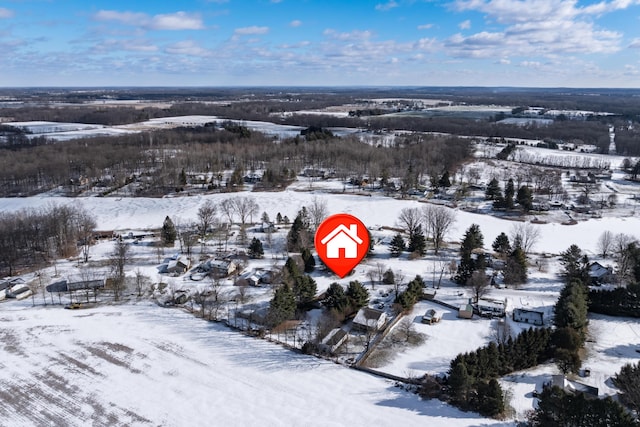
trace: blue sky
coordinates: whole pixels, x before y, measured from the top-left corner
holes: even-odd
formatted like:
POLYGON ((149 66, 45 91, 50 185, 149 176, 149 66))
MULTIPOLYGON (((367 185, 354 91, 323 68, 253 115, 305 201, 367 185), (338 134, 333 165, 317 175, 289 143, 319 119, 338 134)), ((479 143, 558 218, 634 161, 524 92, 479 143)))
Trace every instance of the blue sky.
POLYGON ((303 85, 307 86, 366 85, 590 87, 640 87, 640 0, 582 1, 538 0, 388 0, 378 1, 338 0, 259 0, 107 1, 5 0, 0 3, 0 86, 200 86, 303 85))

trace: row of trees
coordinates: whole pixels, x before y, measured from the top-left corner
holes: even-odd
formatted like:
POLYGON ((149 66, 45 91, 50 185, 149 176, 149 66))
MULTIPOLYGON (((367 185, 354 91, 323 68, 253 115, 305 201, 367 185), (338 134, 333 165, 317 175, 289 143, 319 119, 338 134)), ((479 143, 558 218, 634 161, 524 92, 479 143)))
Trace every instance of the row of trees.
POLYGON ((447 234, 450 230, 455 222, 455 212, 451 209, 443 206, 427 204, 422 209, 416 208, 403 208, 400 212, 397 222, 399 226, 403 229, 408 236, 408 245, 405 245, 402 235, 396 235, 391 243, 391 252, 392 256, 397 256, 406 249, 410 252, 423 256, 426 252, 426 242, 431 240, 434 252, 437 255, 443 246, 447 234))
POLYGON ((507 183, 503 192, 497 179, 498 178, 493 178, 489 183, 485 192, 485 198, 488 200, 492 200, 494 209, 504 209, 509 210, 513 209, 517 204, 523 211, 527 212, 533 208, 533 193, 530 187, 523 185, 519 187, 516 193, 513 179, 510 178, 507 183))
POLYGON ((474 352, 458 355, 451 363, 446 383, 450 400, 455 405, 465 410, 472 410, 487 416, 498 416, 504 412, 504 394, 496 378, 518 370, 535 366, 549 359, 551 344, 551 333, 549 329, 541 328, 535 329, 531 328, 524 331, 514 339, 510 336, 499 343, 492 342, 474 352))

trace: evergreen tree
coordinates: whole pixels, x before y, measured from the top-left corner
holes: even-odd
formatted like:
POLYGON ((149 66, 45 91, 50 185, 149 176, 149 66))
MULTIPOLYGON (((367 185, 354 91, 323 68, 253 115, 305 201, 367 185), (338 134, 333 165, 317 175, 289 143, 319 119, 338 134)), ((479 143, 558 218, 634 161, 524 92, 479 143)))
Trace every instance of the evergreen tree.
POLYGON ((316 263, 313 255, 309 249, 304 247, 301 253, 301 256, 304 262, 304 272, 307 273, 311 273, 315 268, 316 263))
POLYGON ((184 168, 180 172, 178 181, 181 186, 185 186, 187 183, 187 177, 184 168))
POLYGON ((469 394, 473 384, 473 378, 468 374, 467 367, 464 361, 455 362, 454 360, 450 369, 447 384, 448 384, 452 400, 464 409, 466 406, 469 399, 469 394))
POLYGON ((350 282, 345 293, 353 310, 356 311, 367 304, 369 300, 369 293, 361 282, 356 280, 350 282))
POLYGON ((286 320, 293 319, 295 315, 296 307, 296 303, 294 294, 288 285, 284 284, 276 289, 273 297, 270 302, 269 315, 270 325, 275 326, 286 320))
POLYGON ((563 266, 563 275, 567 283, 568 283, 575 279, 582 281, 584 283, 588 283, 589 278, 588 273, 588 258, 577 245, 573 244, 565 251, 560 253, 560 262, 563 266))
POLYGON ((526 283, 528 277, 527 272, 527 262, 525 254, 520 245, 517 245, 507 258, 505 268, 503 272, 505 283, 511 285, 518 285, 526 283))
POLYGON ((460 248, 461 258, 455 279, 458 284, 465 285, 472 275, 475 270, 484 269, 484 257, 480 256, 474 257, 473 250, 483 248, 483 236, 478 225, 473 223, 466 231, 460 248))
POLYGON ((300 307, 305 305, 312 301, 315 297, 317 290, 317 285, 314 279, 308 275, 304 274, 296 277, 294 282, 293 291, 297 305, 300 307))
POLYGON ((390 268, 384 272, 382 281, 384 284, 388 284, 390 285, 395 283, 395 275, 392 269, 390 268))
POLYGON ((625 364, 613 379, 614 385, 621 390, 620 398, 623 403, 631 409, 640 413, 640 362, 633 364, 625 364))
POLYGON ((523 211, 527 212, 533 208, 533 198, 531 190, 528 186, 522 185, 518 190, 516 197, 517 202, 523 211))
POLYGON ((405 242, 402 236, 399 233, 395 235, 390 243, 390 248, 391 256, 394 257, 399 257, 401 253, 405 250, 405 242))
POLYGON ((263 246, 260 240, 254 237, 251 242, 248 249, 248 254, 250 258, 257 259, 262 258, 264 254, 263 246))
POLYGON ((492 249, 499 254, 504 257, 508 255, 511 251, 511 247, 510 243, 509 238, 504 232, 501 232, 494 241, 492 245, 492 249))
POLYGON ((278 212, 276 216, 276 220, 277 224, 281 224, 283 222, 283 218, 280 212, 278 212))
POLYGON ((438 181, 438 187, 442 187, 447 188, 451 186, 450 176, 448 171, 445 170, 444 172, 438 181))
POLYGON ((482 415, 490 417, 496 417, 503 413, 505 409, 503 391, 498 381, 493 377, 488 383, 480 382, 478 385, 478 412, 482 415))
POLYGON ((305 207, 303 207, 298 213, 287 236, 287 250, 290 252, 301 252, 303 248, 308 248, 312 243, 311 235, 309 227, 310 222, 305 207))
POLYGON ((328 309, 334 309, 340 311, 340 312, 345 310, 349 304, 349 299, 345 292, 344 288, 339 283, 333 282, 335 283, 331 283, 329 287, 325 293, 325 297, 322 302, 328 309))
POLYGON ((165 220, 164 220, 161 232, 161 238, 163 246, 173 246, 177 237, 177 232, 173 223, 170 217, 166 216, 165 220))
POLYGON ((485 191, 485 199, 490 200, 495 200, 499 195, 501 199, 502 197, 502 191, 499 184, 498 180, 494 177, 489 183, 485 191))
POLYGON ((638 423, 620 404, 609 397, 602 399, 587 399, 583 393, 571 394, 567 393, 557 386, 545 386, 538 397, 538 405, 528 418, 529 426, 534 427, 563 427, 567 426, 588 427, 638 427, 638 423))
POLYGON ((507 209, 513 209, 514 205, 514 199, 515 191, 513 179, 509 179, 505 188, 504 195, 504 207, 507 209))
POLYGON ((409 243, 407 249, 410 253, 416 254, 423 257, 426 252, 426 239, 422 230, 421 225, 418 225, 415 230, 410 236, 409 243))

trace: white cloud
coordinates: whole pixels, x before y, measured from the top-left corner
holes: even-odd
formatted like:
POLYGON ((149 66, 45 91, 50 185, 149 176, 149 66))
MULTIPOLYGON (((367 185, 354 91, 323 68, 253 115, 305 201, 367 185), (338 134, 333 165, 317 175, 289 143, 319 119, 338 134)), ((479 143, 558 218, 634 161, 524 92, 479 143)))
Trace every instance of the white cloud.
POLYGON ((302 21, 298 20, 292 20, 289 25, 292 27, 300 27, 302 25, 302 21))
POLYGON ((4 8, 0 8, 0 19, 5 18, 10 18, 14 16, 14 12, 11 10, 4 8))
POLYGON ((201 17, 197 14, 188 13, 180 11, 172 14, 162 14, 151 16, 144 13, 132 12, 124 12, 108 10, 100 10, 92 17, 99 21, 116 21, 126 25, 136 26, 151 30, 199 30, 204 28, 201 17))
POLYGON ((234 32, 235 35, 258 35, 267 34, 269 31, 269 27, 263 26, 252 26, 248 27, 244 27, 235 29, 234 32))
POLYGON ((417 28, 420 30, 425 30, 433 28, 433 24, 422 24, 424 25, 419 25, 417 28))
POLYGON ((323 35, 333 39, 344 41, 353 41, 366 40, 371 38, 372 34, 370 31, 362 31, 356 30, 349 32, 338 32, 332 29, 327 29, 323 31, 323 35))
POLYGON ((381 11, 386 11, 390 10, 399 6, 399 5, 395 0, 391 0, 386 3, 382 4, 377 4, 375 7, 376 10, 381 11))
POLYGON ((577 7, 577 0, 530 0, 526 1, 516 0, 457 0, 453 5, 458 11, 475 11, 485 13, 485 19, 494 24, 491 32, 484 31, 465 37, 459 34, 451 37, 446 41, 448 52, 454 57, 476 57, 489 58, 506 54, 510 56, 527 56, 536 55, 550 57, 579 53, 589 54, 596 53, 612 53, 619 50, 623 35, 616 31, 598 28, 590 15, 626 8, 633 3, 629 0, 614 0, 610 2, 602 2, 583 8, 577 7))
POLYGON ((640 38, 636 38, 631 41, 631 43, 627 46, 630 48, 635 48, 633 49, 640 48, 640 38))
POLYGON ((471 22, 470 20, 466 20, 462 22, 458 25, 459 28, 463 30, 470 29, 471 27, 471 22))
POLYGON ((196 56, 200 57, 209 56, 211 52, 197 45, 198 44, 191 40, 185 40, 168 45, 165 49, 165 52, 171 54, 181 55, 196 56))
POLYGON ((152 19, 152 28, 159 30, 198 30, 204 28, 201 17, 196 14, 191 14, 181 11, 171 14, 167 14, 155 15, 152 19))
POLYGON ((501 65, 510 65, 511 63, 511 61, 507 58, 501 58, 497 63, 501 65))

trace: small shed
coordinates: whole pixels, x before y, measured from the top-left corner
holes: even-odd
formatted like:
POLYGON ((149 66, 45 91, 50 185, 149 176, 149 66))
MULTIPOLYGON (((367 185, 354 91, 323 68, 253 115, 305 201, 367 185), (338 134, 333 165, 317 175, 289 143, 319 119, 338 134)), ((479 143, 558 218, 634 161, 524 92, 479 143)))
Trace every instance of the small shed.
POLYGON ((385 312, 367 307, 362 307, 358 312, 355 317, 353 321, 353 326, 356 328, 366 330, 379 330, 386 323, 387 317, 385 312))
POLYGON ((437 323, 441 320, 442 316, 441 312, 432 308, 428 309, 422 317, 421 322, 426 324, 430 324, 437 323))
POLYGON ((427 300, 433 300, 435 297, 437 293, 437 290, 432 288, 423 288, 422 297, 427 300))
POLYGON ((341 328, 335 328, 328 333, 323 339, 319 345, 320 352, 333 353, 347 340, 348 336, 348 332, 341 328))
POLYGON ((190 266, 190 262, 188 257, 184 256, 180 256, 175 259, 173 259, 168 262, 166 271, 171 274, 182 274, 186 272, 190 266))
POLYGON ((472 305, 470 304, 464 304, 459 307, 458 314, 458 318, 471 319, 473 316, 474 310, 472 305))
POLYGON ((520 308, 516 308, 513 312, 513 320, 516 322, 527 323, 539 326, 542 326, 544 322, 544 313, 540 311, 530 310, 520 308))

